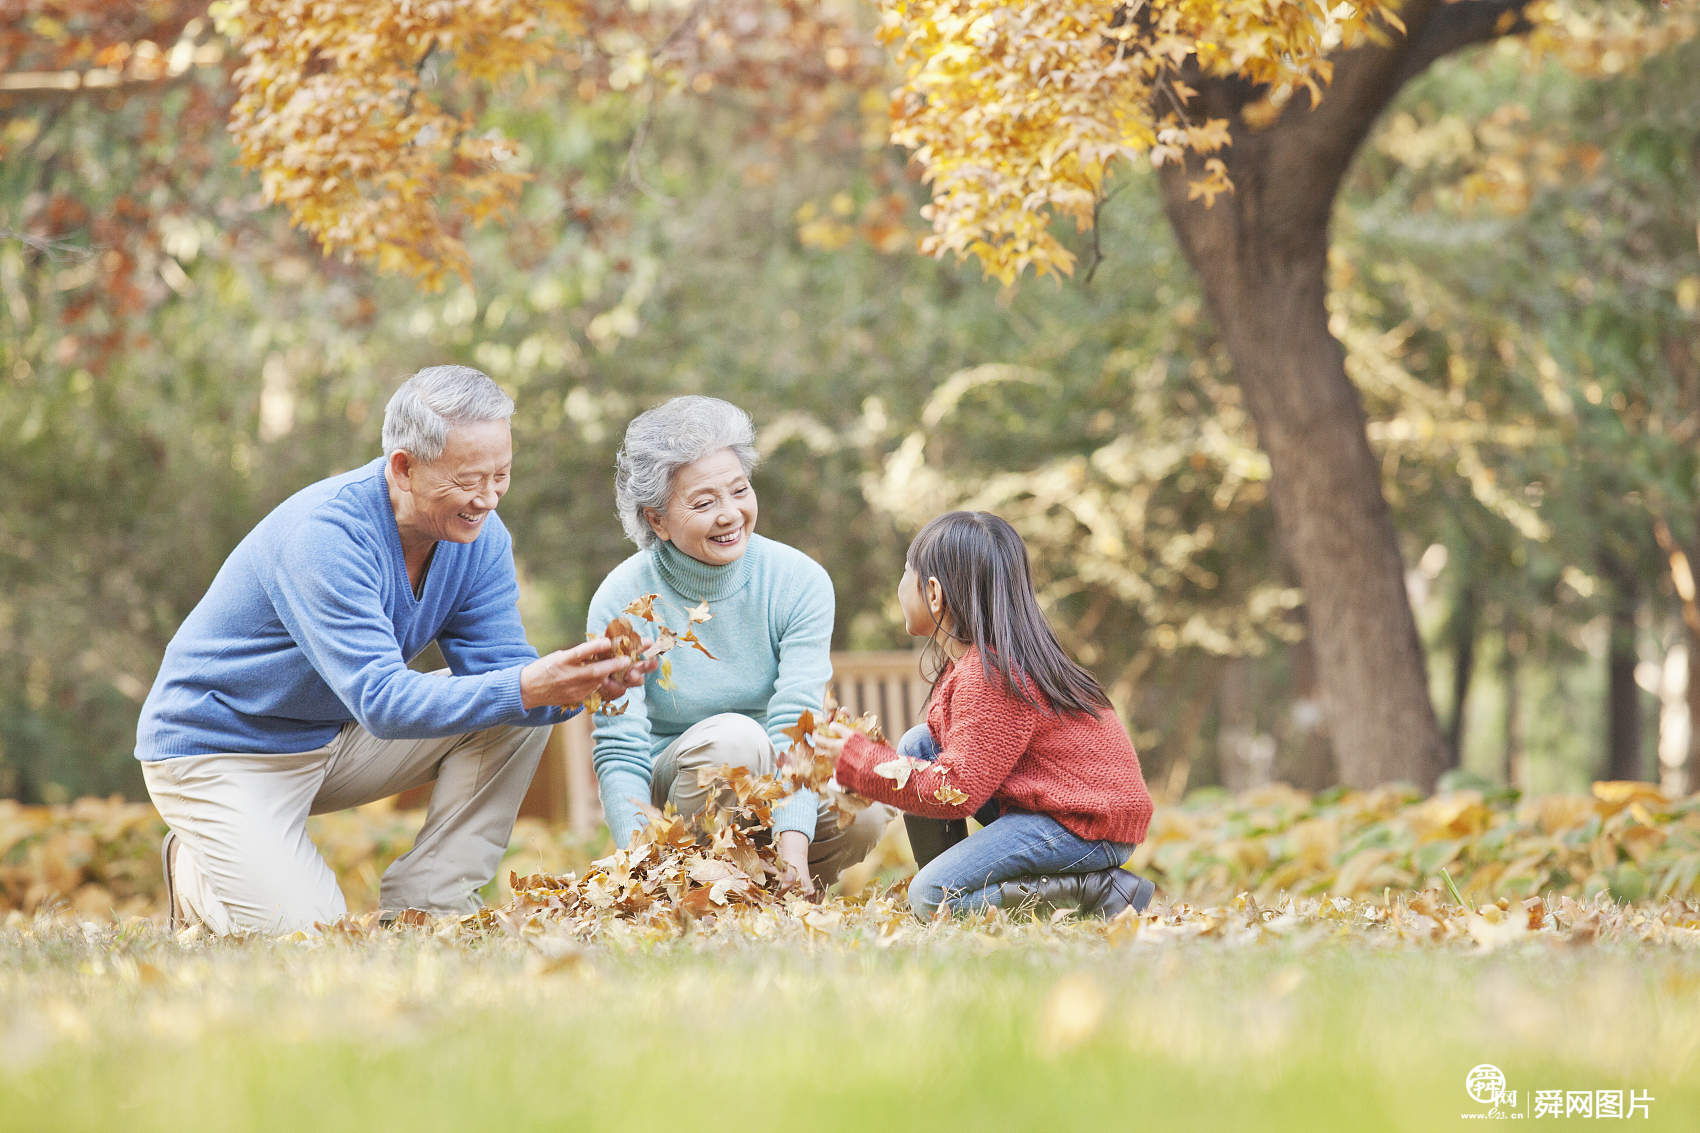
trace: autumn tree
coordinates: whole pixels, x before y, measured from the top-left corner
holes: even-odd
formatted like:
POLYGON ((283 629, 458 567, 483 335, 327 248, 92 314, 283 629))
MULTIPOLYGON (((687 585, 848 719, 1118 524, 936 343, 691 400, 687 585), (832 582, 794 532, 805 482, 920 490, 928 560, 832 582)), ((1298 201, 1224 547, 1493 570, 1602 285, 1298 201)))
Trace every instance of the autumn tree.
POLYGON ((885 30, 909 73, 894 108, 895 137, 914 147, 934 186, 934 248, 978 255, 993 273, 1010 280, 1023 269, 1070 271, 1072 258, 1047 228, 1048 210, 1089 226, 1111 160, 1148 158, 1160 166, 1170 221, 1201 283, 1272 468, 1271 491, 1284 546, 1301 582, 1342 779, 1359 787, 1401 778, 1430 786, 1446 761, 1446 747, 1428 693, 1423 650, 1405 593, 1404 564, 1365 428, 1364 410, 1327 308, 1330 221, 1342 179, 1377 119, 1406 83, 1447 54, 1507 36, 1527 36, 1601 70, 1622 69, 1637 55, 1694 33, 1693 8, 1648 23, 1633 9, 1591 15, 1528 0, 1411 0, 1403 4, 1342 4, 1328 10, 1256 3, 1051 3, 1020 8, 984 0, 889 0, 885 30))

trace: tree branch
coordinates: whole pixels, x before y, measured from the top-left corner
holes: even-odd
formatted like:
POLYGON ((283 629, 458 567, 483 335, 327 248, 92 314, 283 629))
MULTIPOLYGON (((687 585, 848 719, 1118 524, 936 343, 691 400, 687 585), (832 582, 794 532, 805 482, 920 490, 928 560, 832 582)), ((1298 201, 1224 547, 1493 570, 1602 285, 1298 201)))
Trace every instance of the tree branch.
POLYGON ((1430 16, 1417 31, 1402 59, 1397 81, 1400 86, 1415 77, 1437 60, 1464 47, 1530 31, 1533 26, 1524 14, 1533 0, 1456 0, 1435 6, 1430 16))

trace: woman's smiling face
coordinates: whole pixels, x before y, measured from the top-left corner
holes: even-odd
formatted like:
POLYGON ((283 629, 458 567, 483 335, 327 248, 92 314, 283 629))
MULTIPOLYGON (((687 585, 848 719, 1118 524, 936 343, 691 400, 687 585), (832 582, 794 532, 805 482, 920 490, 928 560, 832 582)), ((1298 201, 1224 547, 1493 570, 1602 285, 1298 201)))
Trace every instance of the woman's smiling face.
POLYGON ((679 551, 705 564, 716 566, 732 563, 744 554, 758 514, 756 494, 735 451, 727 447, 682 467, 673 475, 672 490, 665 511, 645 508, 645 517, 658 538, 671 542, 679 551))

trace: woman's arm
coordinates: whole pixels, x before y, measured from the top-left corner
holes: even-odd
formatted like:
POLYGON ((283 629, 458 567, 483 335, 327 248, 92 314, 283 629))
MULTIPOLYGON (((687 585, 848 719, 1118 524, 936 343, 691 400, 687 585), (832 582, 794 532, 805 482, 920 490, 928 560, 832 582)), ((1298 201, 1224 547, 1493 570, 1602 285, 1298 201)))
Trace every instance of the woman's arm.
MULTIPOLYGON (((593 716, 593 768, 597 777, 605 818, 616 847, 623 848, 629 844, 632 834, 644 825, 637 802, 649 803, 653 766, 652 733, 647 711, 645 686, 630 689, 625 698, 626 711, 619 716, 597 715, 593 716)), ((625 578, 626 568, 622 564, 606 577, 591 600, 588 616, 588 632, 600 634, 614 617, 619 616, 624 604, 639 593, 625 578)))
MULTIPOLYGON (((792 744, 784 730, 794 727, 804 710, 819 714, 825 688, 831 677, 831 637, 835 614, 835 597, 830 578, 822 567, 798 553, 799 569, 793 571, 789 581, 796 598, 778 626, 777 669, 774 692, 767 706, 766 728, 777 752, 784 753, 792 744)), ((818 800, 813 792, 799 791, 774 806, 774 836, 795 830, 811 841, 814 835, 818 800)))

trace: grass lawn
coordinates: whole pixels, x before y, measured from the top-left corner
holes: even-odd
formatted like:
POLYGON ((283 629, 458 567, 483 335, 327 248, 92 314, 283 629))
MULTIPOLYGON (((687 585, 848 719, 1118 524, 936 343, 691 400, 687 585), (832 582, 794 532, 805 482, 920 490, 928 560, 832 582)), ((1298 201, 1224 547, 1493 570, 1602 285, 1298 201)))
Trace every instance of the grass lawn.
POLYGON ((1114 942, 1092 926, 1014 924, 995 914, 984 925, 918 927, 885 941, 853 924, 818 933, 793 918, 769 915, 671 936, 616 927, 590 945, 546 933, 482 937, 403 929, 370 938, 180 943, 145 921, 99 927, 41 920, 0 930, 0 1129, 61 1131, 686 1129, 1423 1130, 1470 1128, 1466 1073, 1483 1062, 1500 1068, 1526 1121, 1537 1090, 1645 1092, 1654 1099, 1637 1129, 1700 1128, 1700 948, 1605 939, 1578 946, 1532 936, 1483 953, 1468 946, 1377 942, 1319 924, 1277 938, 1142 936, 1114 942))

